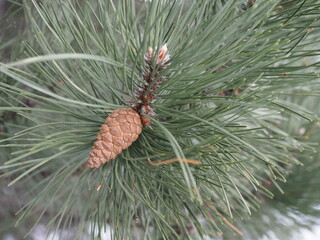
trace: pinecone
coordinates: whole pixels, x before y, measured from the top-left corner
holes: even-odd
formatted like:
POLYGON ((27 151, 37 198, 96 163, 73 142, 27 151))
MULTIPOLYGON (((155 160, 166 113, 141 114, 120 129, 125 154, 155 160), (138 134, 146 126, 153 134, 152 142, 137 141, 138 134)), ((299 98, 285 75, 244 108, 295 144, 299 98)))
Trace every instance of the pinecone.
POLYGON ((106 119, 105 123, 101 125, 100 131, 97 135, 88 161, 87 162, 87 166, 91 168, 99 168, 103 164, 113 159, 125 149, 129 147, 138 137, 142 131, 142 124, 140 116, 136 111, 131 108, 122 108, 114 110, 106 119))

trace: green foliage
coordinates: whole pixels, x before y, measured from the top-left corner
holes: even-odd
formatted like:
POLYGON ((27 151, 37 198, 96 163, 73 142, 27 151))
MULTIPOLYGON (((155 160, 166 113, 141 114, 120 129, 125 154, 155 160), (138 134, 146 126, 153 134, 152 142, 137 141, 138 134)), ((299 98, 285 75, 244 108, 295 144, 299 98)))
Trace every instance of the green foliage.
POLYGON ((27 204, 19 212, 18 224, 30 217, 38 217, 49 216, 47 226, 53 230, 78 226, 78 237, 93 223, 92 231, 102 232, 108 222, 113 230, 113 239, 132 239, 135 232, 144 231, 137 239, 171 239, 184 238, 193 239, 219 235, 224 231, 234 231, 233 223, 247 216, 261 205, 257 193, 270 197, 274 196, 262 185, 267 179, 277 185, 276 180, 284 181, 290 165, 299 164, 303 151, 313 150, 312 145, 299 139, 282 125, 298 118, 316 122, 319 116, 306 108, 288 100, 285 96, 295 94, 319 94, 319 63, 316 59, 304 64, 301 59, 318 55, 319 35, 311 31, 318 23, 320 2, 316 0, 302 1, 256 1, 252 7, 248 7, 246 1, 152 1, 148 2, 124 1, 36 1, 24 1, 23 7, 27 17, 27 38, 22 44, 26 49, 24 59, 0 64, 0 73, 18 84, 0 81, 4 102, 0 110, 15 112, 25 119, 6 131, 6 138, 1 141, 1 148, 10 148, 11 157, 6 159, 0 170, 5 170, 2 176, 9 180, 9 186, 25 181, 27 204), (113 109, 127 106, 135 97, 136 84, 142 82, 143 57, 149 46, 159 49, 166 42, 171 55, 170 66, 160 73, 167 79, 158 91, 159 99, 153 103, 157 113, 150 128, 145 128, 137 141, 120 155, 99 169, 91 170, 83 167, 100 126, 113 109), (157 162, 173 158, 185 158, 200 161, 201 165, 193 166, 182 162, 158 166, 149 165, 148 159, 157 162))
MULTIPOLYGON (((319 142, 319 124, 314 124, 306 121, 294 119, 289 117, 288 121, 284 122, 283 128, 287 128, 290 133, 298 138, 302 141, 312 143, 315 145, 315 152, 303 155, 300 159, 304 166, 298 166, 291 168, 291 172, 287 177, 287 184, 279 184, 283 190, 283 194, 277 194, 274 200, 270 201, 265 198, 261 198, 265 203, 261 210, 253 214, 252 218, 241 222, 239 227, 244 230, 245 236, 251 239, 277 239, 288 240, 301 238, 304 239, 313 239, 305 235, 309 230, 313 232, 315 227, 317 228, 319 224, 320 212, 319 210, 320 202, 319 178, 320 180, 319 144, 314 144, 319 142)), ((286 98, 292 102, 294 102, 309 109, 314 109, 319 111, 319 97, 291 96, 286 98)), ((233 235, 227 232, 226 239, 233 239, 233 235)), ((315 238, 317 233, 312 233, 315 238)))

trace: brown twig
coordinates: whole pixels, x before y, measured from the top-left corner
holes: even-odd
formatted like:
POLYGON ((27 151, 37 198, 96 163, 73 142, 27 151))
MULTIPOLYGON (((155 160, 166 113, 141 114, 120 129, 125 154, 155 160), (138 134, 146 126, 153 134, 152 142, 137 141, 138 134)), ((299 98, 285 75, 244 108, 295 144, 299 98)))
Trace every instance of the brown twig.
POLYGON ((154 108, 150 105, 156 98, 155 92, 160 86, 160 84, 166 80, 164 77, 160 76, 161 71, 162 71, 168 66, 167 62, 170 58, 167 48, 166 43, 161 49, 154 54, 154 50, 149 46, 148 52, 145 56, 145 61, 146 63, 145 68, 142 73, 144 81, 143 85, 137 85, 138 90, 135 93, 137 101, 133 105, 133 109, 139 113, 141 117, 141 119, 143 126, 150 126, 152 120, 148 117, 151 117, 155 115, 154 108))
POLYGON ((167 164, 175 162, 185 162, 190 164, 197 165, 202 164, 199 161, 187 159, 174 159, 166 160, 161 162, 155 163, 150 160, 150 158, 148 158, 148 162, 152 165, 155 166, 164 165, 162 164, 167 164))
POLYGON ((215 207, 208 203, 205 203, 206 207, 207 205, 211 210, 215 210, 220 217, 221 217, 222 221, 226 224, 237 233, 242 236, 244 235, 243 232, 242 232, 236 227, 226 218, 218 211, 215 207))

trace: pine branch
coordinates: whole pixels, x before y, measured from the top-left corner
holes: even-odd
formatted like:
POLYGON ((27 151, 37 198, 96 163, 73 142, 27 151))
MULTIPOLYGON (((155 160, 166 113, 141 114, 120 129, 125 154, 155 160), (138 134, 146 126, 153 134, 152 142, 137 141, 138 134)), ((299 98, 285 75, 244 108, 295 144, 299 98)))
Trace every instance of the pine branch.
POLYGON ((183 234, 189 238, 218 236, 227 229, 240 233, 235 222, 258 208, 260 204, 256 191, 272 198, 272 193, 262 184, 266 181, 285 180, 289 165, 300 164, 301 151, 313 150, 313 145, 300 140, 285 127, 293 119, 319 120, 318 114, 292 101, 285 96, 299 94, 318 95, 318 62, 312 58, 317 55, 318 34, 312 29, 317 27, 319 1, 255 1, 252 6, 243 7, 248 1, 193 1, 187 6, 181 1, 159 1, 143 2, 138 9, 135 1, 62 1, 38 3, 34 0, 23 4, 27 16, 30 35, 23 45, 28 49, 23 59, 0 64, 0 73, 19 84, 0 83, 0 89, 5 95, 1 110, 15 112, 23 119, 20 125, 8 120, 12 127, 5 132, 6 137, 0 140, 4 147, 10 149, 11 155, 1 168, 12 186, 24 179, 31 186, 26 207, 21 210, 18 225, 31 215, 38 215, 39 219, 49 212, 48 226, 53 228, 79 226, 78 236, 90 225, 93 237, 95 229, 102 232, 107 223, 112 227, 114 239, 133 238, 132 232, 143 230, 143 236, 155 239, 174 239, 183 234), (95 171, 81 168, 87 160, 96 134, 109 113, 115 109, 128 106, 133 100, 137 112, 146 117, 145 127, 137 141, 115 159, 95 171), (202 164, 194 165, 183 162, 154 166, 148 162, 160 162, 176 158, 193 160, 202 164), (170 61, 164 46, 165 42, 170 52, 170 61), (303 63, 304 58, 310 58, 310 63, 303 63), (36 103, 32 108, 26 101, 36 103), (59 207, 54 201, 63 202, 59 207))

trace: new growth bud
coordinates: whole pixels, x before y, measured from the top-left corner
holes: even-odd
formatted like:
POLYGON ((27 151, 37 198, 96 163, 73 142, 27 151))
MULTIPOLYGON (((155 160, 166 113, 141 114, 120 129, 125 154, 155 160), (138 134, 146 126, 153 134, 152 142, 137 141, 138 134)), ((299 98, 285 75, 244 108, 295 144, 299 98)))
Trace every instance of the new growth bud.
POLYGON ((161 75, 161 71, 165 69, 169 64, 167 63, 171 57, 168 53, 167 43, 165 44, 158 50, 160 51, 155 50, 151 47, 149 47, 147 52, 144 57, 146 63, 145 67, 142 71, 142 75, 144 82, 142 87, 140 84, 135 93, 136 98, 137 98, 135 106, 132 108, 140 114, 142 123, 144 127, 150 126, 151 122, 150 116, 151 117, 155 116, 155 111, 151 104, 157 97, 156 90, 160 87, 160 83, 164 82, 167 79, 161 75))

